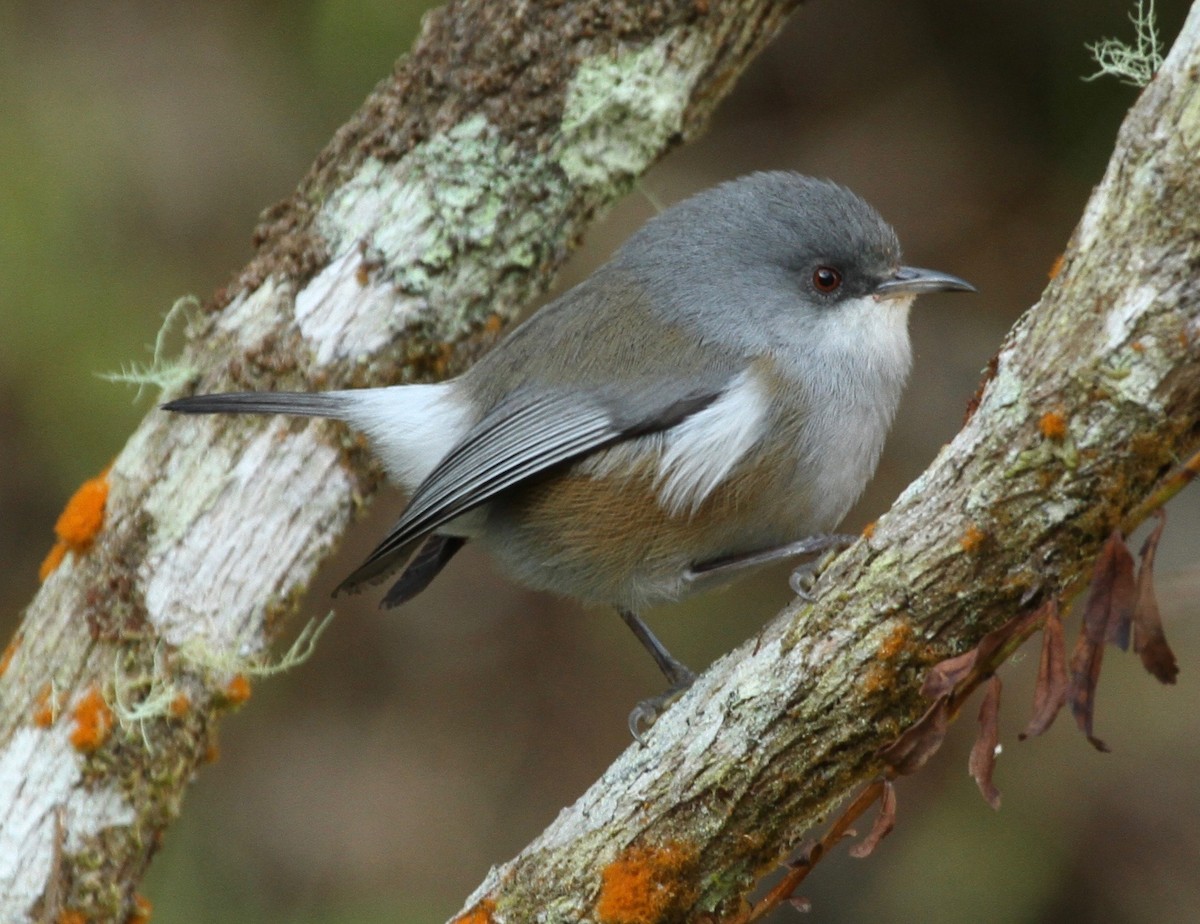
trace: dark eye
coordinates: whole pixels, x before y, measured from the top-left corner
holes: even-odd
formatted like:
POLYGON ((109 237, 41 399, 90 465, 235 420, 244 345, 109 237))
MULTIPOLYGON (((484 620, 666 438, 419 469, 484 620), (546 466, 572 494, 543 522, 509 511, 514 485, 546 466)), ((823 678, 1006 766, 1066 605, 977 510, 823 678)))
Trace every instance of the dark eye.
POLYGON ((827 294, 833 293, 841 286, 843 278, 840 272, 835 268, 823 265, 816 268, 812 276, 812 284, 819 292, 827 294))

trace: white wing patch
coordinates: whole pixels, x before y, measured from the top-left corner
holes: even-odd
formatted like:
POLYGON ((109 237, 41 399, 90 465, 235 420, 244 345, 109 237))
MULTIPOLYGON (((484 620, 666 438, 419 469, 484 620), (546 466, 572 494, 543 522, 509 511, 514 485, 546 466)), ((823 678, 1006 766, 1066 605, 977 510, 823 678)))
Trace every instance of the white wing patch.
POLYGON ((718 400, 703 410, 691 416, 665 434, 665 445, 658 464, 656 488, 660 505, 672 515, 695 512, 707 497, 728 475, 764 433, 768 406, 768 397, 763 383, 748 370, 738 377, 718 400))

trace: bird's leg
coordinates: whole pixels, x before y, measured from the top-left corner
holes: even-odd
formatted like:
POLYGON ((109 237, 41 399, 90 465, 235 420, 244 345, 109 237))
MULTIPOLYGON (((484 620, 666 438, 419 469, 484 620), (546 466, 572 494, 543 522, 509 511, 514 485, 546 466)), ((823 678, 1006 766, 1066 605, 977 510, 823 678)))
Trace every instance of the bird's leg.
MULTIPOLYGON (((815 556, 828 551, 845 549, 860 537, 850 534, 821 534, 784 545, 715 559, 694 565, 684 576, 687 581, 719 581, 727 579, 742 571, 784 559, 815 556)), ((815 566, 816 558, 799 566, 791 584, 793 590, 807 598, 806 591, 797 585, 796 577, 815 566)))
POLYGON ((640 743, 644 743, 641 733, 644 727, 648 729, 673 702, 694 683, 696 676, 686 665, 674 658, 637 614, 630 610, 618 608, 619 614, 654 660, 668 680, 669 688, 664 694, 638 703, 629 716, 629 727, 634 738, 640 743))

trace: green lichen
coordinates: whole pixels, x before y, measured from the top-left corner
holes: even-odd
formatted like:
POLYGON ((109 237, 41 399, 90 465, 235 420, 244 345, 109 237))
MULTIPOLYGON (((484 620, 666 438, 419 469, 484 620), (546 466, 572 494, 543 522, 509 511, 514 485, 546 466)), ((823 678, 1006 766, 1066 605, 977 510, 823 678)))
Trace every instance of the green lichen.
POLYGON ((177 358, 166 359, 166 340, 174 326, 181 321, 186 325, 189 320, 189 313, 199 313, 201 306, 199 299, 190 295, 179 298, 168 311, 158 332, 152 350, 152 358, 149 364, 134 361, 117 372, 97 373, 98 377, 107 381, 138 386, 134 401, 139 401, 147 387, 155 387, 161 394, 178 390, 195 374, 195 370, 177 358))
POLYGON ((1135 11, 1129 16, 1135 27, 1135 42, 1132 46, 1115 38, 1107 38, 1086 46, 1099 67, 1097 72, 1083 79, 1091 81, 1106 75, 1115 77, 1124 83, 1141 88, 1146 86, 1164 63, 1161 41, 1158 34, 1153 0, 1146 2, 1138 0, 1135 11))
POLYGON ((683 115, 706 61, 699 35, 680 39, 680 32, 671 32, 645 46, 601 54, 582 63, 567 89, 561 126, 562 138, 558 162, 572 183, 592 188, 632 180, 654 161, 682 126, 683 115))
POLYGON ((421 316, 438 320, 425 339, 437 343, 461 340, 494 302, 503 302, 512 288, 510 312, 515 313, 517 284, 507 277, 523 276, 545 259, 542 228, 559 210, 569 191, 561 173, 543 157, 520 146, 479 113, 415 147, 400 164, 367 159, 354 176, 327 202, 317 223, 333 252, 340 253, 353 246, 362 246, 365 257, 386 268, 398 293, 426 301, 430 310, 421 316))

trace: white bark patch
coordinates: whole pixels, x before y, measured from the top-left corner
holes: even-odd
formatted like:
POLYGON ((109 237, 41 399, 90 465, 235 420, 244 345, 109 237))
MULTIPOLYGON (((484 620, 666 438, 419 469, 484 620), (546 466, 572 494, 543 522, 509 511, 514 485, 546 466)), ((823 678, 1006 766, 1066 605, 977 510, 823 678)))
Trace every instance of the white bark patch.
MULTIPOLYGON (((409 159, 420 160, 420 156, 411 156, 398 164, 386 165, 374 158, 364 161, 357 174, 334 193, 316 218, 316 226, 331 248, 338 254, 362 242, 391 266, 404 266, 416 261, 433 242, 431 227, 435 217, 429 193, 407 165, 409 159)), ((412 153, 420 155, 420 147, 412 153)))
POLYGON ((1157 289, 1148 285, 1142 285, 1124 293, 1105 317, 1106 351, 1113 352, 1123 346, 1130 336, 1135 323, 1150 307, 1159 296, 1157 289))
POLYGON ((639 175, 663 150, 671 136, 682 128, 682 115, 708 59, 699 43, 705 40, 698 35, 681 38, 682 30, 674 30, 647 45, 606 53, 582 62, 568 87, 561 126, 562 142, 559 164, 573 183, 588 186, 605 185, 616 179, 639 175))
POLYGON ((359 268, 365 259, 357 246, 351 246, 333 259, 295 298, 295 319, 302 333, 315 348, 315 359, 318 364, 327 364, 337 358, 355 359, 385 349, 408 319, 426 306, 423 299, 399 297, 392 285, 368 277, 365 285, 359 280, 359 268))
POLYGON ((1162 362, 1151 361, 1151 354, 1161 349, 1152 337, 1140 339, 1137 350, 1130 343, 1136 323, 1151 311, 1154 303, 1163 296, 1158 289, 1149 285, 1142 285, 1123 293, 1104 319, 1106 342, 1103 350, 1119 359, 1108 370, 1105 385, 1123 400, 1138 404, 1153 410, 1160 410, 1163 404, 1155 397, 1161 383, 1162 362))
POLYGON ((484 116, 474 116, 417 146, 403 160, 389 165, 370 158, 323 206, 314 223, 334 259, 296 297, 295 316, 300 329, 313 346, 319 364, 336 359, 356 359, 386 347, 416 314, 435 308, 430 299, 453 304, 490 287, 489 277, 458 257, 472 248, 502 249, 504 255, 493 258, 497 265, 532 266, 539 258, 528 242, 538 216, 512 212, 505 205, 515 197, 512 188, 544 184, 545 167, 510 143, 484 116), (387 266, 386 275, 376 272, 375 266, 387 266))
POLYGON ((316 362, 324 364, 336 358, 354 359, 385 348, 413 315, 427 307, 424 299, 399 293, 391 278, 381 278, 363 264, 373 259, 394 269, 412 267, 436 244, 434 225, 435 214, 426 185, 409 165, 421 161, 417 151, 396 165, 386 165, 376 159, 365 160, 357 174, 329 198, 314 222, 335 258, 295 297, 295 319, 304 337, 314 345, 316 362))
MULTIPOLYGON (((148 618, 165 641, 175 646, 198 643, 215 652, 250 654, 264 646, 259 621, 250 617, 264 607, 264 590, 288 587, 297 569, 313 562, 321 550, 311 546, 311 536, 339 533, 344 523, 328 523, 330 510, 343 521, 349 517, 347 500, 352 488, 336 450, 318 438, 318 424, 294 433, 289 422, 279 421, 258 433, 232 458, 219 451, 189 454, 189 458, 208 457, 200 462, 180 462, 177 453, 145 502, 158 524, 140 572, 148 618)), ((196 427, 215 425, 198 421, 196 427)))
POLYGON ((280 317, 290 310, 291 302, 289 290, 280 285, 274 278, 270 278, 252 292, 241 291, 221 314, 217 324, 218 328, 234 333, 239 341, 248 347, 253 347, 262 342, 265 338, 278 332, 280 325, 280 317))
POLYGON ((68 741, 72 722, 64 716, 50 729, 19 728, 0 753, 0 805, 5 805, 7 814, 0 826, 0 922, 33 921, 28 909, 44 893, 52 873, 57 832, 56 813, 61 806, 64 852, 78 851, 87 839, 107 828, 132 824, 136 816, 122 793, 111 787, 89 790, 82 788, 82 756, 68 741))

